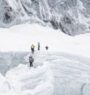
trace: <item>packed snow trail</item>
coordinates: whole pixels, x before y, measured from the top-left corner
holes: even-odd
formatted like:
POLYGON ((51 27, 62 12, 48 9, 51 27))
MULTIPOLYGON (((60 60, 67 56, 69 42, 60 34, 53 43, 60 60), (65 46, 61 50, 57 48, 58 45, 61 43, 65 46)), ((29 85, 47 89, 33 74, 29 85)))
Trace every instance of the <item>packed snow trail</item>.
MULTIPOLYGON (((26 65, 25 64, 27 63, 29 66, 28 60, 28 56, 24 56, 26 63, 23 65, 20 65, 9 70, 6 74, 6 80, 8 83, 11 90, 11 92, 16 93, 12 95, 16 95, 35 95, 90 95, 90 59, 88 58, 76 56, 75 55, 58 52, 52 52, 47 51, 43 52, 36 52, 34 55, 35 62, 34 63, 34 68, 31 68, 26 65), (54 90, 53 88, 54 86, 54 90), (54 94, 53 93, 54 91, 54 94)), ((7 85, 3 89, 9 93, 7 90, 8 90, 7 85)), ((5 81, 2 85, 2 87, 4 83, 6 83, 5 81)), ((4 79, 2 78, 0 78, 0 79, 4 79)), ((9 64, 12 65, 14 64, 9 64)), ((6 94, 1 94, 4 95, 6 94)))

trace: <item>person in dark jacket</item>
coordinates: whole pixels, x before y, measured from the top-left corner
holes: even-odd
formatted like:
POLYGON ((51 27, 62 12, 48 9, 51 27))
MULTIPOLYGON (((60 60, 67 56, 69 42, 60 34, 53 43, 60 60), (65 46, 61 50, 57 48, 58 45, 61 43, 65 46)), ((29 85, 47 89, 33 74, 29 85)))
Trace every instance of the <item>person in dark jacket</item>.
POLYGON ((29 58, 30 67, 33 67, 34 58, 31 56, 29 58))
POLYGON ((48 46, 44 47, 47 49, 45 50, 48 50, 48 46))
POLYGON ((40 43, 38 41, 38 52, 40 49, 40 43))

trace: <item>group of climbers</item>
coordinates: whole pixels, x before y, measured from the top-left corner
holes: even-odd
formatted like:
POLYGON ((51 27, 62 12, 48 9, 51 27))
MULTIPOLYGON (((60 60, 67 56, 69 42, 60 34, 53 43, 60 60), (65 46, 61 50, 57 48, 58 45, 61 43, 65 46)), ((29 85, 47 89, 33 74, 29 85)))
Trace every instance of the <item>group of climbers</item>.
MULTIPOLYGON (((30 67, 34 67, 33 66, 34 59, 33 56, 30 55, 29 58, 30 67)), ((31 53, 34 54, 35 50, 35 45, 33 43, 31 46, 31 53)), ((38 52, 40 49, 40 43, 38 41, 38 52)), ((48 50, 48 46, 45 46, 45 49, 48 50)))
MULTIPOLYGON (((33 43, 31 46, 31 53, 34 54, 35 50, 35 45, 33 43)), ((38 41, 38 52, 40 49, 40 43, 38 41)), ((45 49, 48 50, 48 46, 45 46, 45 49)))

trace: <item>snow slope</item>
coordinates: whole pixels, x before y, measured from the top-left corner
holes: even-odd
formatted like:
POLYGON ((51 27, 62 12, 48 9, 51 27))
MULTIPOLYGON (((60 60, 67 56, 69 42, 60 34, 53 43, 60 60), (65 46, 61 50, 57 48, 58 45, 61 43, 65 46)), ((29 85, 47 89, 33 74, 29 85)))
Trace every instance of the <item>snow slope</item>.
POLYGON ((19 65, 18 67, 14 68, 8 72, 7 71, 6 77, 9 83, 13 90, 14 91, 18 94, 16 95, 21 95, 19 94, 25 95, 29 95, 27 94, 32 95, 47 95, 45 94, 50 95, 54 94, 53 93, 53 86, 52 81, 53 81, 52 77, 52 73, 51 72, 48 68, 48 67, 42 64, 42 65, 37 68, 31 68, 24 65, 19 65))
POLYGON ((0 29, 0 49, 1 53, 3 51, 30 51, 30 46, 33 42, 35 44, 36 48, 37 51, 37 42, 40 42, 41 44, 41 50, 45 50, 44 46, 45 47, 47 45, 49 46, 49 50, 51 51, 55 51, 66 52, 78 55, 83 56, 89 57, 90 55, 90 43, 89 45, 90 41, 90 35, 89 33, 84 35, 83 34, 78 36, 72 37, 66 35, 61 32, 55 30, 49 27, 45 27, 37 24, 24 24, 16 26, 6 29, 0 29))
POLYGON ((54 79, 54 95, 89 95, 90 93, 89 88, 90 90, 90 58, 88 58, 72 55, 74 54, 70 54, 58 52, 43 52, 39 53, 36 53, 35 58, 37 58, 36 63, 37 62, 38 62, 39 59, 38 58, 39 58, 43 59, 39 61, 43 62, 44 61, 50 68, 52 70, 54 79))
MULTIPOLYGON (((53 81, 54 81, 52 73, 48 66, 43 62, 41 64, 40 62, 35 64, 34 65, 35 68, 31 68, 27 65, 23 64, 24 65, 19 64, 21 65, 17 64, 20 65, 12 68, 13 69, 9 69, 9 70, 4 77, 1 74, 0 77, 1 82, 0 85, 0 94, 3 95, 9 95, 7 94, 12 95, 53 95, 54 90, 53 85, 53 81)), ((11 64, 8 66, 13 65, 13 63, 11 64)), ((21 60, 20 58, 19 60, 21 60)))
MULTIPOLYGON (((4 80, 0 83, 2 87, 1 89, 0 87, 0 94, 4 95, 8 95, 6 93, 10 93, 9 95, 29 95, 27 94, 34 95, 70 95, 89 95, 90 93, 89 88, 90 90, 90 58, 81 57, 70 54, 58 52, 48 52, 50 51, 44 52, 46 51, 42 52, 36 52, 34 55, 35 60, 34 64, 34 68, 31 68, 26 65, 20 65, 11 69, 7 72, 5 77, 0 76, 0 79, 4 80)), ((23 59, 19 59, 17 60, 21 60, 23 59)), ((12 64, 9 65, 13 65, 13 62, 12 64)), ((26 61, 28 60, 26 59, 25 59, 26 61)))

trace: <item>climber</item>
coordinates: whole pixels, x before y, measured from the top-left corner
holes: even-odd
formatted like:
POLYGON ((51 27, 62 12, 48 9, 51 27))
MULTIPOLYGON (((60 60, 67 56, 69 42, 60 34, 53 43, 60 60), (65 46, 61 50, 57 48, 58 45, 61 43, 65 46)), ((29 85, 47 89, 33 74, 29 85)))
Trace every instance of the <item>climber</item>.
POLYGON ((31 49, 32 55, 34 53, 35 49, 35 45, 33 44, 31 45, 31 49))
POLYGON ((48 50, 48 46, 44 47, 47 49, 45 50, 48 50))
POLYGON ((30 67, 33 67, 34 58, 31 56, 29 56, 29 59, 30 67))
POLYGON ((40 49, 40 43, 38 41, 38 52, 40 49))

